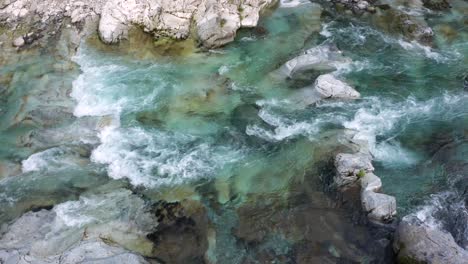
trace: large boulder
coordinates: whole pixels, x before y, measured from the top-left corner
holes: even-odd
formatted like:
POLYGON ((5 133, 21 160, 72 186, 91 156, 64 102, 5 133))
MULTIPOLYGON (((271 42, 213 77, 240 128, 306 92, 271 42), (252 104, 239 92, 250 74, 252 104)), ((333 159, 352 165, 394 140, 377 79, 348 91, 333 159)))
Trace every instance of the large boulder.
POLYGON ((163 36, 178 39, 185 39, 189 37, 192 26, 196 29, 196 36, 203 45, 208 48, 218 47, 233 41, 238 29, 242 27, 256 27, 260 14, 263 9, 274 4, 277 0, 265 0, 261 1, 251 0, 239 0, 235 1, 223 0, 183 0, 171 1, 157 0, 153 1, 147 0, 110 0, 103 6, 99 28, 99 32, 102 40, 106 43, 115 43, 127 36, 130 26, 135 25, 142 27, 146 32, 150 32, 157 37, 163 36))
POLYGON ((440 264, 451 263, 464 264, 468 263, 468 252, 457 244, 450 234, 441 230, 436 227, 432 227, 421 223, 413 223, 405 219, 404 219, 397 228, 394 244, 394 251, 398 254, 397 258, 399 263, 417 263, 440 264))
POLYGON ((326 75, 321 75, 315 80, 314 88, 320 96, 322 98, 333 98, 354 99, 359 98, 360 94, 352 87, 346 83, 342 81, 337 79, 331 74, 324 74, 326 75))
POLYGON ((360 94, 352 87, 346 83, 338 79, 332 74, 325 74, 319 76, 316 80, 313 86, 309 86, 298 90, 291 98, 293 101, 307 106, 315 103, 323 99, 356 99, 360 97, 360 94))
POLYGON ((380 223, 385 223, 390 221, 397 215, 396 201, 395 197, 386 194, 378 193, 382 187, 382 183, 379 177, 378 177, 372 173, 367 173, 362 177, 360 178, 361 192, 361 198, 362 210, 366 213, 369 220, 373 222, 380 223))

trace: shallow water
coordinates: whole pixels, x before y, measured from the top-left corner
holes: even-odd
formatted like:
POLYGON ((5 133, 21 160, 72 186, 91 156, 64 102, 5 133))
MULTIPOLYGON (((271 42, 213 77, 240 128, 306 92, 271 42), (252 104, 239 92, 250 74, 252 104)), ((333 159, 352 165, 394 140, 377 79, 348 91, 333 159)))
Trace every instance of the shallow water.
MULTIPOLYGON (((73 60, 82 72, 68 71, 64 74, 54 68, 62 59, 52 58, 49 64, 39 55, 26 62, 1 68, 4 74, 15 72, 8 87, 7 100, 2 102, 0 164, 8 176, 0 181, 0 222, 5 223, 27 211, 53 206, 59 222, 50 235, 60 242, 59 232, 77 233, 84 228, 119 221, 126 222, 133 212, 141 217, 147 233, 154 228, 145 206, 161 200, 169 202, 194 201, 201 206, 206 217, 207 248, 193 249, 185 261, 200 255, 216 263, 235 263, 261 261, 311 263, 329 261, 379 262, 381 247, 370 245, 372 234, 324 192, 323 176, 334 153, 353 150, 345 135, 350 132, 367 143, 374 157, 375 173, 382 178, 385 192, 397 197, 400 216, 417 210, 430 194, 453 189, 449 181, 451 161, 467 162, 466 145, 468 122, 468 96, 462 84, 467 72, 468 32, 460 29, 454 40, 436 39, 437 48, 432 49, 385 34, 364 23, 321 15, 322 8, 316 4, 284 5, 262 20, 259 29, 241 31, 235 42, 222 49, 205 52, 153 52, 146 50, 152 44, 141 44, 141 49, 123 44, 118 47, 104 47, 92 39, 83 43, 73 60), (362 98, 354 101, 326 100, 307 106, 298 101, 298 89, 311 84, 316 76, 303 76, 295 80, 277 80, 274 73, 282 64, 306 50, 333 45, 342 52, 334 73, 360 91, 362 98), (437 153, 448 141, 454 144, 453 151, 438 157, 437 153), (71 86, 64 85, 60 78, 74 80, 71 86)), ((461 27, 456 13, 428 20, 435 25, 443 23, 461 27)), ((150 256, 145 247, 121 237, 112 237, 126 247, 150 256)))

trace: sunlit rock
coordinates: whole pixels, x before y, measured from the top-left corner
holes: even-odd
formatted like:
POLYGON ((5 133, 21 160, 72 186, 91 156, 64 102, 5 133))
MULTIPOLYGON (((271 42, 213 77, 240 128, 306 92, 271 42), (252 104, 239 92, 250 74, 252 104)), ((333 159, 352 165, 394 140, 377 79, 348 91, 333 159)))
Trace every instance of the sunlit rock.
POLYGON ((426 263, 430 264, 443 263, 468 263, 468 251, 458 246, 450 234, 439 229, 438 228, 418 223, 413 223, 404 219, 399 225, 396 234, 394 245, 395 252, 398 254, 397 259, 399 263, 426 263))
POLYGON ((365 173, 373 172, 374 168, 371 162, 372 161, 371 157, 367 154, 358 153, 354 154, 341 153, 336 156, 335 161, 336 175, 334 179, 335 184, 340 188, 353 183, 357 181, 361 177, 365 175, 365 173))

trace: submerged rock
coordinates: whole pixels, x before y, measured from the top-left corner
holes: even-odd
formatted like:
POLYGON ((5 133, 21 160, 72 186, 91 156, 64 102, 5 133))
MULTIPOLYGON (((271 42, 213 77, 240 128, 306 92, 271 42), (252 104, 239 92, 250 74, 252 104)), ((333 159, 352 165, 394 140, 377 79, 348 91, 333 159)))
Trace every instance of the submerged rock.
POLYGON ((307 71, 332 71, 336 70, 339 66, 350 63, 351 60, 343 56, 339 50, 335 47, 330 45, 324 44, 307 50, 302 54, 288 61, 281 67, 272 73, 273 77, 277 79, 283 80, 289 78, 294 79, 298 75, 307 71))
POLYGON ((448 233, 442 231, 437 228, 428 226, 423 224, 411 223, 407 220, 403 219, 397 230, 394 245, 394 249, 398 256, 398 263, 426 263, 430 264, 434 263, 468 263, 468 252, 464 249, 457 245, 452 236, 448 233))
POLYGON ((151 255, 166 262, 163 263, 198 263, 203 261, 204 255, 208 247, 207 229, 208 219, 206 211, 202 204, 196 201, 189 200, 185 200, 180 202, 171 202, 161 201, 155 204, 152 211, 158 222, 158 225, 154 231, 146 236, 155 244, 151 255))
POLYGON ((396 201, 395 197, 381 193, 377 193, 373 191, 363 191, 361 195, 362 208, 367 215, 368 219, 372 221, 384 223, 392 220, 395 215, 396 217, 396 201))

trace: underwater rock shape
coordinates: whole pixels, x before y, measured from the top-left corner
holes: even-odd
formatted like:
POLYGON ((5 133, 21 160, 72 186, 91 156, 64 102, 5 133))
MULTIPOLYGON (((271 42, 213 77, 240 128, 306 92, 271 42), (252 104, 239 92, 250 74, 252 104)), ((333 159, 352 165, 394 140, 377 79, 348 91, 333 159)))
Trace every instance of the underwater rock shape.
POLYGON ((309 49, 302 54, 288 61, 281 67, 272 73, 273 77, 279 79, 285 79, 290 78, 294 79, 295 75, 308 71, 312 70, 319 71, 332 71, 336 70, 339 66, 350 63, 351 60, 343 56, 339 50, 336 47, 326 44, 309 49))
POLYGON ((208 222, 208 218, 206 210, 202 204, 197 201, 191 200, 184 200, 180 202, 171 202, 161 201, 154 204, 152 210, 154 215, 157 219, 158 225, 153 232, 146 236, 154 243, 154 246, 152 254, 158 258, 169 263, 189 263, 195 260, 202 261, 208 246, 207 234, 208 222))
POLYGON ((13 41, 13 46, 17 47, 21 47, 25 45, 25 41, 23 37, 21 36, 17 38, 13 41))
POLYGON ((399 225, 395 235, 394 248, 398 255, 397 259, 399 263, 426 263, 430 264, 443 263, 468 263, 468 252, 457 244, 451 235, 437 228, 428 226, 420 223, 412 223, 404 218, 399 225))

